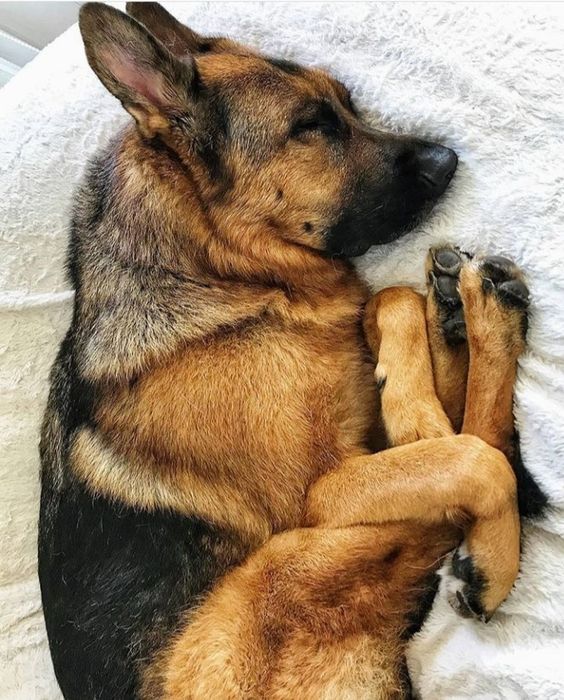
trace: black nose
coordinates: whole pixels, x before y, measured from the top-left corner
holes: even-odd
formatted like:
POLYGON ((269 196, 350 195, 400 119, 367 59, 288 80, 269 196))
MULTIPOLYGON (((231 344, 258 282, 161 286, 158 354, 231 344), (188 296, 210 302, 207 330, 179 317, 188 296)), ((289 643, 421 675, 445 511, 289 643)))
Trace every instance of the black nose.
POLYGON ((427 187, 431 194, 438 196, 445 190, 452 178, 456 169, 458 161, 458 157, 454 151, 441 145, 430 143, 422 142, 417 145, 414 155, 415 165, 418 179, 427 187))

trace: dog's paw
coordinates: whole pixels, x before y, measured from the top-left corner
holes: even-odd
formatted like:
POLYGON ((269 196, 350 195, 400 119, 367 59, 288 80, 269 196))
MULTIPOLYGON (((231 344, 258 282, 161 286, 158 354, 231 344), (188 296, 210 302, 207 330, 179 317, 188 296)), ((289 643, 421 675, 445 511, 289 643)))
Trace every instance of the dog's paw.
POLYGON ((462 543, 452 555, 443 568, 441 575, 443 579, 448 602, 459 615, 466 618, 475 618, 487 623, 491 615, 485 611, 482 600, 486 587, 486 578, 478 569, 465 543, 462 543))
POLYGON ((510 308, 527 309, 530 299, 529 291, 523 277, 521 270, 510 259, 500 256, 488 256, 478 261, 478 268, 482 278, 482 289, 486 294, 493 293, 502 304, 510 308))
POLYGON ((466 331, 463 306, 458 287, 459 275, 463 265, 470 257, 468 254, 453 246, 445 245, 430 249, 427 262, 427 271, 428 291, 435 303, 442 332, 447 344, 453 346, 458 345, 466 341, 466 331))
POLYGON ((522 350, 527 328, 527 314, 530 301, 529 291, 521 271, 517 265, 509 259, 501 256, 488 256, 476 259, 463 266, 460 272, 458 289, 463 303, 467 334, 481 338, 484 345, 486 335, 490 340, 495 336, 504 341, 507 346, 522 350))

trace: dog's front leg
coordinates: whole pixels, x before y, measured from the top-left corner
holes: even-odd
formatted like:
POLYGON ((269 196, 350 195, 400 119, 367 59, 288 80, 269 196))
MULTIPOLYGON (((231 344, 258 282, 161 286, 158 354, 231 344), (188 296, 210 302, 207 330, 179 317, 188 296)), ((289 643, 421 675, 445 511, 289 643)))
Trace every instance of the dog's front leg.
POLYGON ((516 481, 511 467, 502 453, 474 436, 461 435, 427 440, 394 448, 372 455, 362 455, 350 458, 338 469, 325 475, 312 485, 308 494, 306 524, 334 528, 362 524, 407 521, 418 521, 422 523, 469 523, 465 544, 456 555, 458 568, 453 568, 461 584, 454 595, 461 612, 488 618, 507 596, 518 572, 520 528, 516 500, 516 481))
POLYGON ((364 318, 364 332, 376 362, 375 379, 381 395, 381 414, 389 447, 398 446, 424 439, 453 435, 453 428, 436 393, 427 330, 425 297, 406 287, 395 287, 383 290, 373 297, 367 305, 364 318))

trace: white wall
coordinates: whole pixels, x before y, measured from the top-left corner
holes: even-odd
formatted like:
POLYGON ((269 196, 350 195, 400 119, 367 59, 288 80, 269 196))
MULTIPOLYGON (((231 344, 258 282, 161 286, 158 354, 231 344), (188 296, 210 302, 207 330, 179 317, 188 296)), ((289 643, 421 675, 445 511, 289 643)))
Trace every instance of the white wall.
POLYGON ((0 2, 0 29, 38 49, 42 48, 70 26, 77 21, 81 2, 0 2))
POLYGON ((70 26, 77 21, 81 2, 0 2, 0 87, 6 83, 19 69, 34 57, 38 51, 57 37, 70 26))

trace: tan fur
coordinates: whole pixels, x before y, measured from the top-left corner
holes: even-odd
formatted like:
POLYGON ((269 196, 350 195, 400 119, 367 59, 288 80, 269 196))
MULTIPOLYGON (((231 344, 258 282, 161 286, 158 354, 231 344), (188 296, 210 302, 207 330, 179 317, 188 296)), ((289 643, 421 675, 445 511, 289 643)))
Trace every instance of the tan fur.
POLYGON ((436 393, 425 318, 425 298, 408 288, 389 288, 374 297, 367 306, 364 323, 365 331, 371 343, 373 353, 378 360, 375 372, 376 383, 381 387, 381 407, 389 444, 398 445, 414 442, 422 438, 439 437, 453 434, 452 426, 436 393))
POLYGON ((419 594, 418 583, 427 569, 432 570, 441 556, 454 543, 448 531, 418 526, 409 530, 412 540, 406 547, 406 526, 387 525, 380 528, 358 527, 333 530, 295 530, 275 537, 243 566, 228 576, 191 620, 189 627, 175 642, 163 658, 162 676, 147 676, 148 689, 160 687, 165 698, 293 698, 297 697, 326 698, 387 698, 403 696, 396 659, 404 650, 400 635, 404 626, 403 611, 419 594))
MULTIPOLYGON (((485 602, 491 611, 505 598, 517 572, 519 553, 519 524, 515 506, 515 477, 504 455, 474 436, 453 436, 412 443, 376 454, 353 454, 316 481, 308 491, 303 522, 315 529, 297 530, 272 538, 240 568, 230 574, 194 616, 190 616, 186 628, 150 669, 146 677, 147 698, 157 687, 164 698, 202 698, 216 694, 228 698, 293 698, 300 686, 314 697, 337 697, 346 689, 355 697, 393 697, 401 692, 398 678, 405 613, 413 606, 418 586, 460 537, 456 528, 468 524, 467 543, 489 584, 485 602), (319 591, 332 600, 328 609, 318 601, 319 591), (359 524, 395 522, 399 524, 360 528, 359 524), (393 533, 395 546, 390 548, 386 534, 393 533), (265 615, 277 629, 275 634, 264 621, 265 615), (398 593, 398 599, 390 600, 390 586, 398 593), (295 607, 305 611, 295 618, 295 607), (343 594, 350 602, 339 602, 343 594), (350 665, 342 660, 350 654, 350 665)), ((400 311, 419 309, 414 354, 427 352, 424 309, 416 295, 406 290, 385 291, 367 308, 375 317, 365 323, 372 347, 381 349, 387 333, 403 331, 399 318, 412 329, 413 315, 400 311), (398 325, 385 325, 395 316, 398 325)), ((427 385, 433 379, 414 364, 415 371, 427 385)), ((392 361, 389 378, 400 377, 392 361)), ((419 425, 422 438, 430 438, 419 425)), ((423 364, 430 373, 430 359, 423 364)))
POLYGON ((513 411, 513 390, 517 368, 517 361, 524 348, 523 313, 518 309, 505 307, 492 294, 484 294, 482 287, 482 278, 475 266, 466 264, 460 274, 460 292, 463 300, 470 352, 468 387, 486 387, 482 392, 467 391, 462 432, 475 434, 511 457, 513 429, 512 421, 513 411))
MULTIPOLYGON (((112 151, 112 181, 120 195, 97 230, 107 258, 84 236, 82 256, 99 254, 98 264, 81 275, 80 329, 74 344, 80 377, 97 386, 91 422, 73 435, 70 469, 91 492, 140 509, 178 512, 229 529, 241 542, 240 554, 200 607, 187 613, 176 634, 143 671, 145 700, 396 698, 406 694, 401 674, 407 624, 429 577, 463 536, 486 585, 482 602, 489 616, 508 594, 518 568, 519 540, 515 479, 505 455, 512 422, 510 404, 518 352, 515 317, 481 296, 477 271, 467 268, 460 284, 468 319, 470 361, 462 436, 453 434, 460 421, 460 394, 450 400, 449 376, 454 359, 435 340, 436 321, 422 297, 407 289, 384 290, 365 306, 369 296, 349 263, 321 255, 323 232, 343 208, 359 173, 382 166, 385 151, 374 137, 369 143, 350 108, 346 89, 323 71, 277 72, 253 51, 172 26, 159 33, 166 47, 139 41, 145 64, 168 65, 165 109, 149 110, 143 96, 124 88, 101 59, 93 24, 102 10, 82 11, 88 58, 93 68, 136 119, 138 128, 125 130, 112 151), (233 138, 218 173, 195 152, 203 145, 175 126, 170 114, 196 72, 208 91, 216 90, 229 104, 233 138), (340 162, 328 140, 309 134, 308 146, 284 140, 296 109, 311 97, 324 97, 352 132, 340 162), (375 454, 368 438, 379 406, 390 449, 375 454), (158 150, 145 139, 159 135, 158 150), (248 133, 257 141, 242 148, 248 133), (379 399, 373 377, 382 385, 379 399)), ((141 31, 131 20, 118 30, 117 42, 141 31)), ((162 12, 140 7, 137 18, 150 24, 162 12)), ((190 114, 203 120, 194 101, 190 114)))

